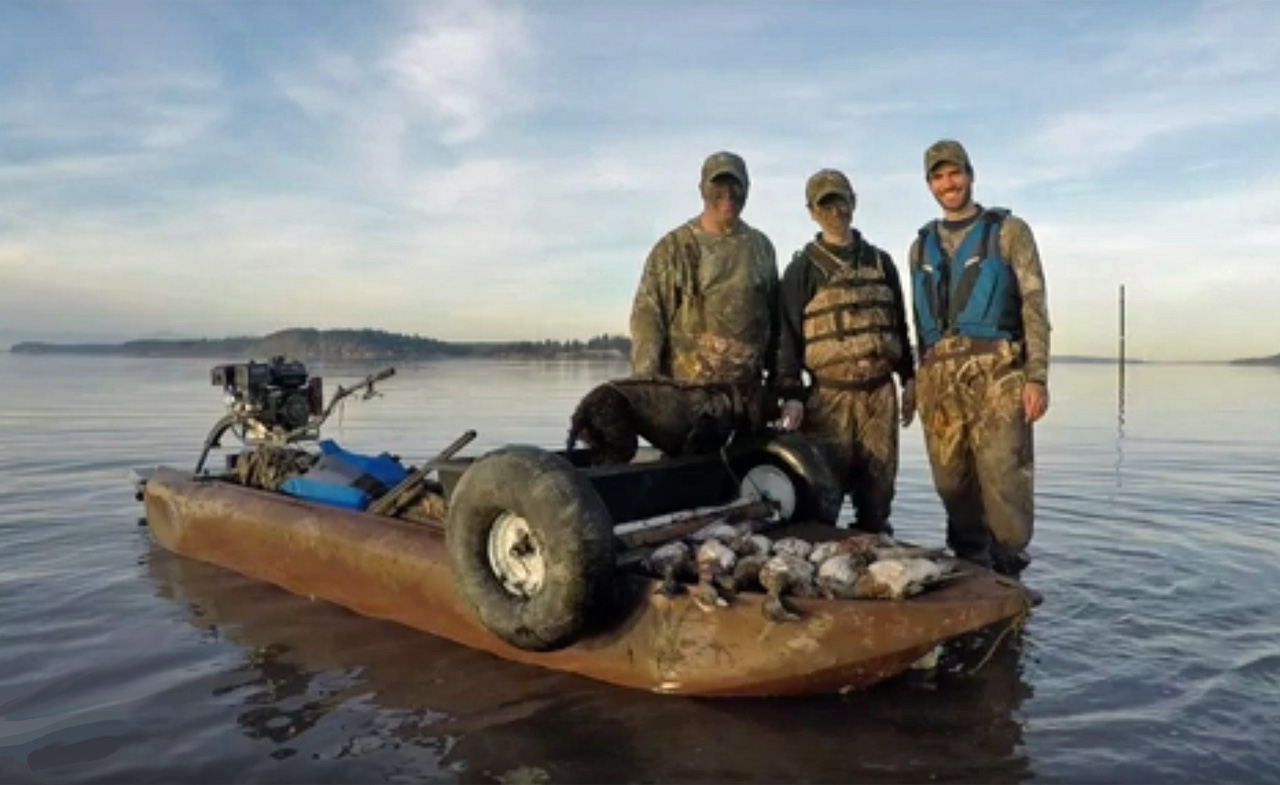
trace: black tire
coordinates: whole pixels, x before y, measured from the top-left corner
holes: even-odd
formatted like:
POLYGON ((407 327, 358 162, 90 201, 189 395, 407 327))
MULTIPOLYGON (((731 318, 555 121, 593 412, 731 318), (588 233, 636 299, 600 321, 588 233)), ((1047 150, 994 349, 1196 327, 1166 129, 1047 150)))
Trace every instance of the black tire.
MULTIPOLYGON (((485 627, 507 643, 524 650, 551 651, 573 643, 603 605, 616 557, 611 515, 588 479, 559 455, 533 447, 512 445, 479 458, 461 477, 450 499, 446 525, 446 545, 459 590, 485 627), (499 537, 513 529, 529 535, 519 542, 535 549, 531 552, 545 577, 529 592, 506 587, 489 552, 499 523, 504 527, 499 537)), ((523 559, 526 551, 517 552, 512 545, 511 559, 523 559)))
POLYGON ((782 469, 794 485, 796 493, 796 508, 791 520, 836 524, 844 499, 839 484, 818 447, 801 434, 790 432, 763 437, 737 445, 731 454, 731 467, 738 478, 743 478, 754 466, 769 465, 782 469))

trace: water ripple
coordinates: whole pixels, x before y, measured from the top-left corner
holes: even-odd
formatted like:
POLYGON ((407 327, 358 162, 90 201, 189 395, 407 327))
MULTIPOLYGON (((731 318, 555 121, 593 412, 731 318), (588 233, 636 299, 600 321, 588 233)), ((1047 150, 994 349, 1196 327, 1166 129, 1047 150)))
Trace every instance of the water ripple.
MULTIPOLYGON (((843 698, 769 701, 691 701, 634 693, 498 659, 166 553, 152 546, 125 478, 132 465, 191 464, 221 402, 204 362, 0 356, 0 395, 10 402, 0 418, 0 779, 48 778, 52 781, 419 782, 609 781, 792 782, 832 781, 1267 782, 1280 780, 1272 729, 1280 712, 1280 543, 1274 535, 1280 512, 1280 434, 1258 424, 1280 420, 1280 374, 1216 368, 1210 384, 1197 368, 1135 368, 1122 423, 1116 416, 1113 369, 1071 365, 1055 371, 1054 409, 1037 431, 1037 528, 1028 580, 1046 595, 1021 640, 999 649, 983 671, 896 680, 843 698), (47 768, 53 738, 39 729, 74 727, 102 735, 73 765, 47 768), (1234 390, 1230 409, 1219 400, 1223 384, 1234 390)), ((421 363, 401 368, 380 399, 349 405, 329 434, 356 450, 390 450, 414 462, 432 455, 469 426, 480 430, 474 452, 512 442, 559 445, 574 402, 598 381, 625 373, 624 364, 421 363)), ((940 545, 946 528, 917 425, 904 432, 895 522, 903 537, 940 545)), ((328 389, 374 370, 360 364, 326 367, 328 389)))

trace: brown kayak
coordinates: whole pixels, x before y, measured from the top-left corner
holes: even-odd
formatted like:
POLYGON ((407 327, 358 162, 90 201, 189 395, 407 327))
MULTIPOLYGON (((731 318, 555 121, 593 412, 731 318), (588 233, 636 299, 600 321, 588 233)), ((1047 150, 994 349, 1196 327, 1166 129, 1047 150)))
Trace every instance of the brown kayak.
MULTIPOLYGON (((664 693, 705 696, 772 696, 838 692, 865 687, 903 672, 938 644, 992 624, 1020 619, 1029 609, 1028 595, 1019 583, 971 566, 964 577, 904 601, 793 599, 801 621, 774 623, 763 617, 761 594, 742 593, 727 607, 705 612, 685 595, 669 598, 654 592, 657 582, 629 571, 616 573, 621 602, 611 622, 566 648, 544 653, 509 646, 483 626, 458 591, 440 527, 332 507, 160 467, 147 479, 145 498, 146 517, 154 541, 168 550, 283 587, 296 594, 324 599, 371 617, 391 620, 507 659, 573 673, 627 687, 664 693)), ((816 524, 798 524, 776 531, 817 540, 841 536, 839 530, 816 524)))

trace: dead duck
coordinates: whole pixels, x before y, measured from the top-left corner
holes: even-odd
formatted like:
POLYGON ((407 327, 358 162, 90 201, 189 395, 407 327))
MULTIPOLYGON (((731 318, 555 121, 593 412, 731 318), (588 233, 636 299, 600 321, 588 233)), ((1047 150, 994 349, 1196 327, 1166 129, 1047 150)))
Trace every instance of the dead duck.
POLYGON ((723 521, 719 521, 708 525, 689 535, 688 539, 697 545, 712 539, 728 542, 733 540, 740 536, 739 529, 723 521))
POLYGON ((778 540, 773 543, 772 552, 775 554, 786 554, 793 555, 803 560, 808 558, 814 547, 813 543, 796 537, 785 537, 778 540))
POLYGON ((737 558, 733 550, 718 539, 710 538, 698 545, 695 558, 697 570, 698 583, 693 592, 693 600, 701 609, 710 611, 717 607, 725 607, 729 604, 717 587, 721 587, 728 591, 732 590, 732 577, 737 558))
POLYGON ((799 620, 800 616, 786 605, 782 595, 791 594, 806 596, 813 593, 814 566, 804 558, 792 553, 777 553, 761 566, 758 579, 767 594, 761 609, 766 619, 773 622, 794 621, 799 620))
POLYGON ((766 553, 755 553, 741 556, 738 560, 733 570, 732 577, 732 589, 735 593, 760 586, 759 578, 761 570, 771 557, 766 553))
POLYGON ((646 566, 651 573, 662 579, 661 583, 655 592, 671 598, 684 590, 679 579, 696 577, 696 572, 692 549, 683 541, 677 540, 665 544, 655 549, 646 559, 646 566))
POLYGON ((772 552, 773 543, 767 536, 756 533, 749 529, 733 539, 725 542, 741 558, 758 555, 768 556, 772 552))
POLYGON ((843 554, 851 555, 865 564, 876 559, 876 541, 869 537, 861 535, 855 535, 839 540, 822 542, 815 546, 808 557, 811 562, 819 566, 835 556, 843 554))
POLYGON ((943 566, 927 559, 910 558, 906 559, 879 560, 869 565, 857 579, 854 585, 854 593, 857 597, 901 600, 919 593, 926 587, 943 579, 947 575, 943 566))
POLYGON ((888 535, 882 533, 876 534, 859 533, 840 540, 830 541, 817 544, 808 558, 818 566, 836 554, 847 553, 859 555, 868 563, 875 561, 915 558, 935 559, 947 556, 945 549, 927 548, 900 544, 888 535))
POLYGON ((864 554, 852 553, 837 553, 822 561, 817 570, 816 585, 823 595, 835 599, 857 599, 857 581, 868 566, 864 554))

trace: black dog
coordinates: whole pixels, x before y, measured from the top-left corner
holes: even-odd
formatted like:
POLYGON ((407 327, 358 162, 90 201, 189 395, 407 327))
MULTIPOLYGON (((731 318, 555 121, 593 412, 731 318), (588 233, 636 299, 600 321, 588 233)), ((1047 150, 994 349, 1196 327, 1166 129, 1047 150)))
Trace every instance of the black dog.
POLYGON ((663 379, 627 379, 607 382, 591 390, 581 401, 572 415, 567 445, 570 450, 580 441, 589 448, 592 463, 598 465, 629 463, 634 457, 641 437, 669 457, 710 453, 721 449, 737 431, 762 429, 765 420, 761 394, 736 385, 709 383, 686 383, 663 379))

